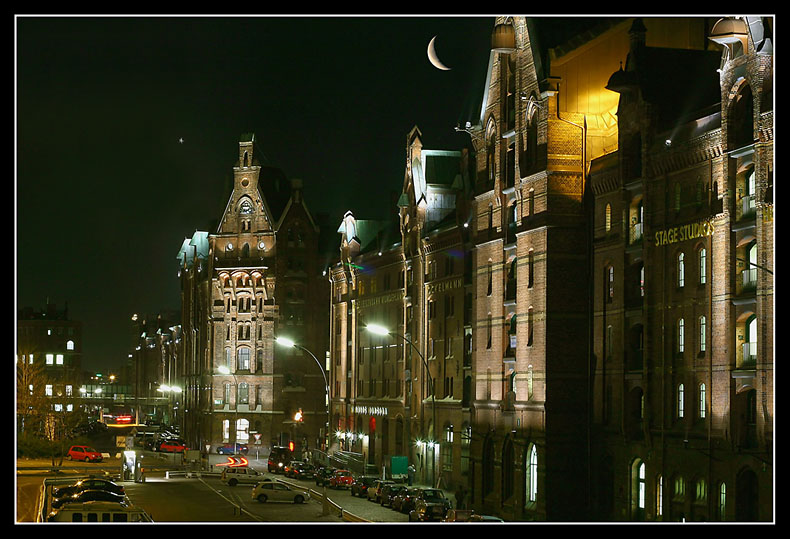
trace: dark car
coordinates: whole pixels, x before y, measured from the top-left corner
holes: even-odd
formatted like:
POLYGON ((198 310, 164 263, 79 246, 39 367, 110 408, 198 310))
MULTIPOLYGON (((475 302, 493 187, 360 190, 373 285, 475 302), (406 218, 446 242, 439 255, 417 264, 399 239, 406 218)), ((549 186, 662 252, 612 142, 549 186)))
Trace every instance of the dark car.
POLYGON ((271 473, 283 473, 285 465, 294 460, 293 453, 288 447, 280 446, 273 446, 268 457, 268 471, 271 473))
POLYGON ((425 488, 427 489, 421 489, 416 498, 414 504, 414 509, 409 512, 409 521, 419 521, 440 520, 445 518, 447 512, 451 507, 449 500, 445 497, 443 492, 439 489, 425 488))
POLYGON ((116 502, 120 504, 127 504, 127 499, 125 495, 119 495, 109 491, 103 490, 85 490, 75 494, 52 500, 51 505, 53 509, 58 509, 69 503, 82 503, 92 501, 99 501, 116 502))
POLYGON ((367 499, 370 501, 375 501, 376 503, 380 503, 380 498, 383 487, 389 484, 394 484, 395 481, 378 479, 374 481, 374 484, 369 487, 367 491, 367 499))
POLYGON ((238 443, 228 443, 217 447, 217 454, 224 455, 230 455, 239 454, 246 455, 248 452, 248 447, 246 444, 238 443))
POLYGON ((363 497, 367 497, 367 492, 368 488, 372 485, 377 478, 376 476, 360 476, 355 479, 350 488, 351 494, 353 496, 363 497))
POLYGON ((407 487, 400 490, 394 497, 391 502, 391 507, 399 512, 407 514, 414 508, 414 500, 420 490, 418 487, 407 487))
POLYGON ((388 505, 392 508, 392 501, 394 497, 398 495, 400 491, 406 488, 404 485, 398 484, 390 484, 383 487, 379 498, 381 506, 383 507, 388 505))
POLYGON ((294 460, 286 464, 283 468, 283 473, 285 477, 292 478, 295 470, 298 466, 304 464, 304 461, 294 460))
POLYGON ((335 470, 330 467, 321 467, 314 474, 316 486, 328 486, 331 478, 335 470))
POLYGON ((315 476, 315 468, 312 464, 308 463, 302 463, 292 468, 291 473, 291 477, 295 479, 313 479, 315 476))
POLYGON ((52 493, 52 498, 61 498, 73 495, 86 490, 106 490, 121 496, 125 495, 125 491, 124 487, 106 479, 94 478, 89 478, 77 482, 71 485, 53 488, 52 493))

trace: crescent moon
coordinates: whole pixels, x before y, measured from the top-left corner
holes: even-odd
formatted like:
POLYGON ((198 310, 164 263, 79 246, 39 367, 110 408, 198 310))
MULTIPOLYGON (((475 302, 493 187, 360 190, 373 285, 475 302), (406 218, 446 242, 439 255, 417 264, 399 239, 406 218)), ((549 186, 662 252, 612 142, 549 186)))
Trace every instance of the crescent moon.
POLYGON ((429 60, 433 66, 441 70, 450 70, 451 68, 447 67, 441 62, 436 54, 434 43, 437 36, 434 36, 430 41, 428 46, 427 53, 429 60))

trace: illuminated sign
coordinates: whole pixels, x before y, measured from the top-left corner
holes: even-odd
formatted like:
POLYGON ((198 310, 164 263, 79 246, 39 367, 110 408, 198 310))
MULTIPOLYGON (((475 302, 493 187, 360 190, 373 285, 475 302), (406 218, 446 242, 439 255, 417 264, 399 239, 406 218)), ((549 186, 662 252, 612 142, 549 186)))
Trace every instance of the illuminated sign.
POLYGON ((655 246, 661 246, 668 245, 689 240, 710 236, 714 233, 714 228, 710 221, 705 221, 694 223, 657 231, 655 233, 655 246))
POLYGON ((438 292, 442 292, 448 290, 459 288, 463 288, 464 284, 463 282, 463 278, 459 277, 448 280, 445 280, 440 282, 434 283, 429 284, 427 288, 428 294, 432 294, 438 292))
POLYGON ((351 405, 352 413, 356 413, 365 415, 367 414, 372 415, 387 416, 388 412, 387 407, 377 406, 355 405, 351 405))
POLYGON ((360 308, 365 308, 377 305, 394 301, 402 300, 404 297, 404 293, 401 289, 401 291, 391 293, 367 299, 358 300, 357 305, 360 308))
POLYGON ((248 463, 247 459, 244 457, 227 457, 227 462, 223 463, 219 463, 215 466, 240 467, 247 467, 248 463))

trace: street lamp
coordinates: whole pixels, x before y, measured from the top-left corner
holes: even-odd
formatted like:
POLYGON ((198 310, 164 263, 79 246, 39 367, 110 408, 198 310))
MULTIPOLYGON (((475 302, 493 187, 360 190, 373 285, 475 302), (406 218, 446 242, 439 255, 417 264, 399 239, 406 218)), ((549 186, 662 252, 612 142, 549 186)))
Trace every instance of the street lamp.
POLYGON ((234 416, 234 439, 233 452, 236 456, 238 446, 238 442, 237 438, 238 432, 238 400, 239 392, 238 383, 234 372, 231 371, 228 366, 224 365, 220 365, 217 370, 220 374, 227 375, 232 375, 234 380, 234 384, 236 388, 236 400, 234 416))
MULTIPOLYGON (((401 338, 414 348, 421 360, 424 366, 430 383, 430 387, 432 404, 432 422, 435 436, 437 426, 436 421, 435 390, 433 377, 431 375, 429 367, 423 355, 413 342, 404 335, 391 331, 381 325, 375 324, 369 324, 365 326, 366 330, 374 334, 382 336, 396 336, 401 338)), ((432 475, 432 486, 436 486, 436 464, 434 455, 431 465, 432 475)), ((435 442, 431 440, 428 445, 433 451, 436 446, 435 442)))
POLYGON ((296 348, 308 353, 313 358, 320 370, 324 379, 325 385, 325 395, 326 393, 325 401, 327 410, 327 418, 325 430, 327 430, 330 422, 329 395, 329 386, 327 377, 324 368, 314 354, 310 350, 303 346, 296 343, 287 337, 279 336, 274 341, 281 346, 288 348, 296 348))

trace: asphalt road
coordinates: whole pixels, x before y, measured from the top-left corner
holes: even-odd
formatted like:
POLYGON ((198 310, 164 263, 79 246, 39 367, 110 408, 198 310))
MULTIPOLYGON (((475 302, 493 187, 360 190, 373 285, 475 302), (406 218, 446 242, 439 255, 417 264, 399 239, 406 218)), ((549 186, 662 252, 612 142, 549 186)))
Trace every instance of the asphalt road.
MULTIPOLYGON (((319 496, 303 504, 260 502, 252 499, 250 485, 226 486, 217 476, 191 477, 178 476, 166 478, 164 470, 147 473, 146 483, 123 482, 124 486, 131 501, 145 510, 158 523, 251 523, 260 522, 344 524, 335 508, 326 514, 319 496)), ((408 522, 408 516, 362 498, 352 497, 349 490, 334 490, 327 487, 326 491, 329 498, 346 512, 371 522, 408 522)), ((32 470, 17 472, 17 522, 34 522, 36 501, 44 479, 56 475, 46 470, 32 470)), ((77 464, 65 462, 57 476, 94 473, 101 474, 104 469, 116 474, 121 466, 118 462, 108 461, 103 463, 77 464)), ((316 487, 313 481, 292 480, 266 472, 263 462, 252 457, 249 465, 273 478, 322 494, 323 487, 316 487)), ((175 461, 172 455, 150 456, 147 464, 153 464, 154 459, 164 464, 175 461)), ((211 456, 212 463, 226 461, 225 457, 211 456)))

